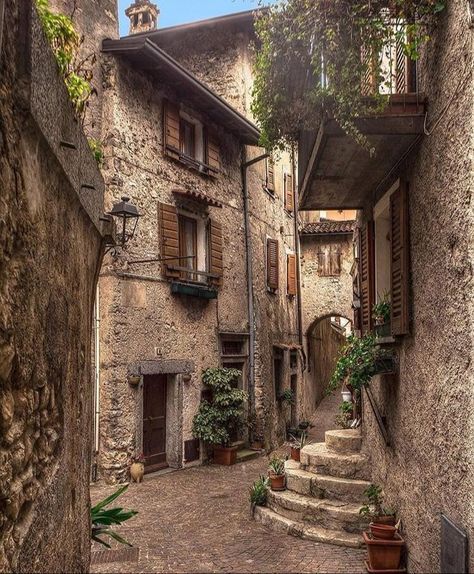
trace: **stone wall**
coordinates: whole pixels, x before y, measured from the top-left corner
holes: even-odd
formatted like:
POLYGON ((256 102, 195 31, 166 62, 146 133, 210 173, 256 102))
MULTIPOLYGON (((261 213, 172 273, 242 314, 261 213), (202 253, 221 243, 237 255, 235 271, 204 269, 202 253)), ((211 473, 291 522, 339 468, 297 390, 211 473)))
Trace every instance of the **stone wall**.
MULTIPOLYGON (((423 136, 421 144, 404 166, 410 185, 409 196, 411 259, 411 335, 403 337, 396 348, 400 363, 400 376, 394 379, 374 380, 371 386, 382 414, 387 417, 387 425, 392 444, 386 447, 370 409, 365 400, 364 423, 365 447, 371 454, 374 481, 383 485, 387 495, 387 505, 396 508, 401 520, 408 547, 408 567, 410 572, 440 572, 441 512, 470 534, 471 547, 474 537, 474 509, 471 496, 474 491, 473 394, 472 360, 473 308, 472 264, 473 224, 471 197, 473 186, 472 108, 473 80, 473 31, 468 26, 467 2, 453 0, 439 19, 439 24, 420 63, 420 85, 429 102, 427 125, 432 134, 423 136)), ((471 549, 469 571, 474 571, 474 554, 471 549)))
POLYGON ((6 8, 4 32, 0 64, 0 297, 0 570, 20 572, 84 572, 88 570, 90 549, 89 485, 91 412, 90 347, 93 297, 102 251, 102 237, 98 227, 103 201, 103 182, 73 113, 64 84, 58 75, 56 64, 43 36, 35 14, 31 15, 31 2, 9 3, 6 8), (61 146, 62 139, 74 144, 74 149, 61 146))

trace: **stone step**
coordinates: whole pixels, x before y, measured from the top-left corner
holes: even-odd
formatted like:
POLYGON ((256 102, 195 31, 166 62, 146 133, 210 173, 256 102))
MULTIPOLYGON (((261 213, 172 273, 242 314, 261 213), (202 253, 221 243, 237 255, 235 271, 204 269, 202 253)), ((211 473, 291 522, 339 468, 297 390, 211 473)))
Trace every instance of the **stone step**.
POLYGON ((349 478, 361 480, 370 480, 370 470, 367 457, 360 453, 348 453, 344 454, 334 452, 328 449, 325 443, 316 443, 305 446, 301 451, 301 468, 310 472, 344 478, 349 478))
POLYGON ((238 440, 233 442, 229 445, 232 447, 236 447, 239 449, 243 449, 248 447, 246 446, 248 446, 246 442, 242 440, 238 440))
POLYGON ((287 518, 278 514, 269 508, 265 507, 255 507, 254 518, 265 526, 273 530, 283 532, 298 537, 316 542, 354 548, 362 548, 363 540, 359 534, 354 534, 346 532, 326 529, 305 523, 298 522, 287 518))
POLYGON ((289 459, 285 464, 288 490, 304 495, 320 499, 333 499, 350 502, 360 503, 361 507, 364 499, 364 492, 370 484, 368 481, 344 478, 312 473, 301 469, 300 464, 289 459))
POLYGON ((242 449, 237 451, 236 458, 236 463, 246 462, 253 459, 257 458, 261 455, 260 451, 258 451, 244 448, 242 449))
POLYGON ((327 449, 341 454, 352 453, 356 453, 360 452, 362 441, 360 429, 341 429, 337 430, 325 431, 325 442, 327 449))
POLYGON ((268 495, 267 506, 282 516, 294 521, 308 523, 325 529, 342 531, 350 533, 361 533, 368 528, 368 521, 359 512, 361 504, 357 504, 335 500, 320 500, 299 494, 292 491, 287 490, 280 492, 269 491, 268 495))

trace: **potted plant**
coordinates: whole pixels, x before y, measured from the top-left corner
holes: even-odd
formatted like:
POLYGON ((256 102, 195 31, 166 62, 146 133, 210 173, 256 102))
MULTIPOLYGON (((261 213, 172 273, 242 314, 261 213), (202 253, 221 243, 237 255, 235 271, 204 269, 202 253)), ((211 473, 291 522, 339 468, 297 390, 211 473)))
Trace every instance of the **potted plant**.
POLYGON ((106 535, 124 545, 133 546, 125 540, 109 527, 112 525, 119 525, 135 516, 138 512, 133 510, 127 511, 122 508, 105 508, 112 502, 124 493, 128 489, 128 484, 121 487, 114 493, 103 500, 91 508, 91 522, 92 526, 91 537, 93 541, 97 542, 110 549, 110 546, 102 537, 106 535))
POLYGON ((375 332, 377 336, 381 338, 391 336, 391 306, 389 293, 385 292, 383 296, 379 300, 372 308, 372 315, 375 322, 375 332))
POLYGON ((247 395, 244 391, 237 389, 233 386, 234 380, 240 376, 241 372, 235 369, 219 368, 212 368, 204 371, 202 377, 203 383, 212 390, 208 399, 202 400, 193 421, 193 435, 208 444, 213 446, 213 457, 214 463, 229 466, 236 463, 237 447, 231 446, 232 438, 243 425, 244 405, 247 399, 247 395))
POLYGON ((339 414, 335 418, 335 423, 343 429, 350 429, 353 418, 353 406, 352 402, 343 401, 339 407, 339 414))
POLYGON ((268 470, 268 474, 270 481, 271 489, 274 491, 280 491, 285 490, 285 459, 275 456, 270 460, 268 470))
POLYGON ((266 476, 261 475, 253 484, 250 489, 250 498, 252 515, 256 506, 265 506, 267 501, 268 489, 269 484, 269 480, 266 476))
POLYGON ((132 458, 132 462, 130 468, 130 475, 132 480, 137 483, 141 483, 143 480, 145 468, 144 466, 145 462, 145 458, 142 452, 141 454, 132 458))
POLYGON ((290 455, 291 459, 297 462, 300 462, 300 457, 301 449, 305 446, 307 437, 306 431, 303 431, 299 437, 291 435, 290 450, 290 455))
POLYGON ((395 525, 395 513, 394 511, 383 506, 383 492, 381 487, 372 483, 364 492, 364 494, 367 498, 367 504, 361 507, 359 512, 361 515, 371 519, 371 525, 386 525, 393 528, 393 536, 396 530, 395 525))

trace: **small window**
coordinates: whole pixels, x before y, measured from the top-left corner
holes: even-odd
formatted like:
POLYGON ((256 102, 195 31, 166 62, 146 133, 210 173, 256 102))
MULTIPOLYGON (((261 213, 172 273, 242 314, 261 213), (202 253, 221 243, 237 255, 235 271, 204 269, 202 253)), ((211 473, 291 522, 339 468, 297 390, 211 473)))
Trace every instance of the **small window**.
POLYGON ((227 340, 223 339, 222 342, 222 355, 233 356, 238 356, 244 354, 244 341, 240 339, 232 340, 227 340))
POLYGON ((273 347, 273 371, 274 387, 275 397, 277 401, 279 399, 283 391, 283 371, 284 355, 283 350, 277 347, 273 347))
POLYGON ((296 350, 292 350, 290 353, 290 369, 296 369, 298 366, 298 351, 296 350))
POLYGON ((326 245, 320 247, 318 254, 318 272, 319 276, 323 277, 340 276, 341 272, 341 266, 342 254, 339 245, 326 245))
POLYGON ((180 151, 186 156, 195 160, 196 156, 196 129, 195 125, 183 118, 180 118, 180 151))
POLYGON ((148 24, 150 21, 150 14, 148 12, 144 12, 142 15, 142 23, 144 24, 148 24))
MULTIPOLYGON (((179 249, 180 267, 184 267, 193 270, 197 270, 197 222, 195 219, 187 217, 183 215, 179 215, 178 219, 179 231, 179 249)), ((195 273, 181 272, 181 279, 192 281, 196 279, 195 273)))

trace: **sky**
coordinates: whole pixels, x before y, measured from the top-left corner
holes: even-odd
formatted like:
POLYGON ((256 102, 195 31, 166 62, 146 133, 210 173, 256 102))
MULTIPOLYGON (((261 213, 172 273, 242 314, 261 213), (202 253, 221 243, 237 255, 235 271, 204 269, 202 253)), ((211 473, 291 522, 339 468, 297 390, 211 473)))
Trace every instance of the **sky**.
MULTIPOLYGON (((154 0, 154 3, 158 6, 161 11, 159 23, 160 28, 176 25, 242 11, 254 9, 258 6, 258 0, 154 0)), ((132 0, 119 0, 120 30, 120 34, 124 35, 128 34, 129 26, 129 22, 124 13, 125 9, 132 3, 132 0)), ((275 3, 276 0, 267 0, 267 3, 275 3)))

